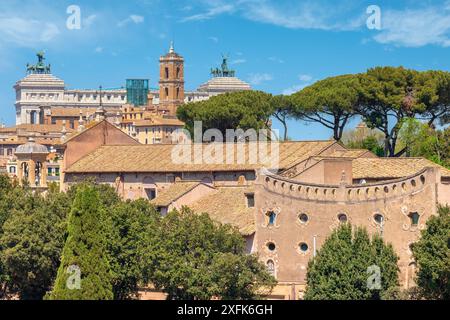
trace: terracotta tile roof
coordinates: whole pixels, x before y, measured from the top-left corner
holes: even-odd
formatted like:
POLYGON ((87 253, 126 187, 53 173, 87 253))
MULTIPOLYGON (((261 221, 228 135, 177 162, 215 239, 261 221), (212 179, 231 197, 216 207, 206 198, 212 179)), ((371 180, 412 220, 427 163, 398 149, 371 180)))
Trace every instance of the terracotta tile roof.
POLYGON ((253 188, 249 187, 222 187, 217 189, 217 191, 200 199, 200 200, 189 206, 192 209, 197 213, 207 213, 214 220, 224 224, 230 224, 239 229, 240 233, 244 235, 250 235, 254 233, 256 229, 255 222, 255 208, 247 208, 246 193, 254 192, 253 188))
POLYGON ((368 155, 375 156, 371 151, 364 149, 348 149, 346 150, 337 150, 327 156, 328 157, 334 157, 353 158, 357 158, 368 155))
POLYGON ((176 182, 166 189, 158 193, 157 197, 150 202, 156 206, 168 206, 174 201, 175 201, 193 189, 201 183, 199 182, 176 182))
POLYGON ((15 133, 17 131, 16 127, 3 127, 5 128, 0 128, 0 133, 15 133))
POLYGON ((96 108, 85 108, 87 107, 81 108, 71 108, 67 107, 69 108, 51 108, 51 116, 54 117, 79 117, 80 115, 80 111, 81 111, 84 118, 87 114, 91 115, 96 112, 96 108))
MULTIPOLYGON (((189 161, 179 161, 180 163, 172 162, 172 152, 176 145, 160 144, 152 144, 154 145, 103 146, 76 162, 71 167, 66 169, 66 173, 90 173, 113 172, 171 172, 234 171, 251 171, 268 165, 264 163, 252 164, 249 159, 248 144, 240 144, 244 149, 245 159, 244 163, 240 163, 236 160, 238 152, 234 152, 235 158, 231 164, 227 164, 225 155, 223 163, 219 164, 207 164, 209 163, 196 164, 189 161)), ((331 141, 308 141, 306 142, 285 142, 279 143, 279 169, 285 169, 314 155, 319 153, 325 148, 337 142, 331 141)), ((183 159, 193 159, 194 147, 187 145, 191 152, 183 155, 183 159)), ((204 143, 202 146, 203 150, 209 145, 204 143)), ((223 150, 226 155, 226 145, 224 145, 223 150)), ((238 144, 233 144, 236 151, 238 144)), ((208 154, 206 150, 204 153, 208 154)))
MULTIPOLYGON (((82 131, 81 132, 77 130, 78 131, 73 131, 70 135, 69 134, 64 142, 65 145, 68 141, 69 141, 73 139, 83 133, 89 129, 90 129, 96 126, 101 123, 103 122, 101 121, 99 122, 95 121, 91 121, 85 125, 85 129, 82 131)), ((104 121, 106 121, 105 119, 104 121)))
MULTIPOLYGON (((28 142, 28 138, 26 137, 14 137, 14 139, 8 139, 4 141, 0 138, 0 145, 19 145, 24 144, 28 142)), ((46 145, 60 145, 61 143, 60 138, 51 137, 45 138, 41 138, 37 137, 39 138, 34 138, 36 143, 46 145)))
POLYGON ((167 118, 155 117, 150 118, 152 119, 136 120, 134 125, 137 127, 148 126, 176 126, 183 127, 184 123, 177 119, 167 118))
POLYGON ((413 175, 427 167, 436 167, 441 169, 441 175, 444 177, 450 177, 450 170, 436 164, 424 158, 358 158, 353 160, 353 179, 372 179, 395 178, 399 178, 413 175))
MULTIPOLYGON (((0 132, 11 133, 17 133, 20 131, 21 133, 26 132, 48 133, 61 133, 62 129, 62 125, 46 124, 21 124, 19 125, 8 128, 2 128, 1 127, 0 132)), ((67 127, 65 132, 71 132, 75 130, 67 127)))

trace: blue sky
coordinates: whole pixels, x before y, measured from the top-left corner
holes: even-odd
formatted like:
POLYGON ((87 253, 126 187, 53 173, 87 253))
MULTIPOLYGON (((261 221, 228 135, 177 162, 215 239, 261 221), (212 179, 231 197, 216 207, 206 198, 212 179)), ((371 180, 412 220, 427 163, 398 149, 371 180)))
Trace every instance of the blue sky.
MULTIPOLYGON (((195 0, 191 1, 169 0, 58 0, 0 0, 0 118, 9 125, 14 124, 14 83, 25 75, 25 63, 35 63, 35 51, 45 50, 54 75, 64 79, 69 88, 94 88, 100 85, 107 88, 123 87, 126 78, 149 78, 152 87, 156 87, 158 79, 158 58, 167 51, 170 41, 174 39, 176 51, 183 55, 186 61, 186 88, 191 91, 209 79, 209 69, 220 64, 222 53, 228 54, 233 68, 237 70, 237 76, 251 83, 254 88, 276 94, 293 92, 317 80, 335 75, 362 72, 371 67, 380 65, 403 66, 420 70, 435 69, 450 70, 450 2, 444 1, 368 1, 343 0, 338 2, 321 0, 307 1, 295 0, 195 0), (78 5, 81 10, 81 30, 69 30, 66 26, 68 5, 78 5), (366 12, 368 5, 377 5, 381 10, 381 30, 369 30, 365 22, 369 16, 366 12)), ((332 133, 321 126, 292 121, 290 125, 290 136, 295 139, 328 139, 332 133)), ((358 123, 356 118, 351 125, 358 123)))

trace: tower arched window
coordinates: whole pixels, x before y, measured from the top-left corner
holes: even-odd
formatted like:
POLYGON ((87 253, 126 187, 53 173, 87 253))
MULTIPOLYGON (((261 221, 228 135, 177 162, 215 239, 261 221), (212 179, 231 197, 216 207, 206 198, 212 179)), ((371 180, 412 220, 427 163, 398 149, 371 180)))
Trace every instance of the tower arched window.
POLYGON ((177 67, 176 72, 176 78, 178 79, 180 76, 180 67, 177 67))
POLYGON ((275 274, 275 265, 273 260, 268 260, 266 264, 267 266, 267 270, 273 277, 275 274))
POLYGON ((268 219, 268 226, 274 226, 276 221, 276 213, 272 211, 271 211, 267 213, 268 219))
POLYGON ((167 67, 165 67, 165 78, 168 79, 169 79, 169 68, 167 67))
POLYGON ((169 97, 169 89, 167 88, 165 88, 165 94, 167 101, 169 97))
POLYGON ((408 216, 410 219, 412 227, 413 226, 417 226, 419 222, 420 214, 419 216, 418 212, 411 212, 408 216))

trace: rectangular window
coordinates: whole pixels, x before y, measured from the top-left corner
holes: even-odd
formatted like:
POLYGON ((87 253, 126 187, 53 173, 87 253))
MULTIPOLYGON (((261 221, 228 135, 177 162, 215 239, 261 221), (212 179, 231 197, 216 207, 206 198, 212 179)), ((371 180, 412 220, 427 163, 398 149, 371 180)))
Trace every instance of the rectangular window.
POLYGON ((256 205, 255 204, 254 194, 246 194, 247 202, 247 206, 248 208, 252 208, 256 205))
POLYGON ((150 188, 152 189, 145 189, 146 194, 148 199, 151 200, 155 199, 156 197, 156 189, 150 188))

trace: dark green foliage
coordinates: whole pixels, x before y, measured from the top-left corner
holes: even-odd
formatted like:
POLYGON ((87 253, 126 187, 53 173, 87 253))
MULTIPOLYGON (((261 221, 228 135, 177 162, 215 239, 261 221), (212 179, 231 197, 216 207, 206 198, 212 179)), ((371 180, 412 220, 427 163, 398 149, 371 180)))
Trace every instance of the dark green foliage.
POLYGON ((370 151, 380 157, 384 157, 384 150, 383 146, 379 143, 378 139, 374 136, 367 136, 369 137, 365 137, 362 141, 353 141, 347 144, 347 147, 351 149, 365 149, 370 151))
POLYGON ((230 226, 220 225, 212 221, 207 214, 198 215, 185 208, 180 212, 171 212, 161 220, 156 231, 156 236, 150 244, 151 250, 147 250, 146 260, 147 264, 147 279, 168 294, 169 299, 195 299, 206 300, 216 297, 231 299, 249 299, 258 297, 257 290, 266 285, 270 291, 275 281, 254 256, 247 256, 244 252, 245 245, 241 235, 230 226))
POLYGON ((392 291, 398 288, 398 274, 397 257, 391 245, 386 245, 379 236, 374 236, 371 241, 366 229, 356 228, 353 233, 351 224, 343 224, 328 237, 314 259, 309 262, 307 274, 307 290, 304 299, 317 300, 358 300, 387 298, 392 295, 392 291), (371 275, 367 269, 372 266, 379 266, 381 273, 381 289, 370 289, 366 282, 371 275))
MULTIPOLYGON (((36 281, 30 284, 20 283, 16 281, 29 277, 20 268, 20 263, 27 264, 29 257, 21 252, 21 247, 29 252, 33 249, 28 245, 31 238, 23 237, 22 232, 29 231, 25 234, 31 234, 32 225, 31 216, 45 205, 44 199, 37 195, 33 195, 28 187, 20 187, 6 176, 1 175, 0 178, 0 284, 0 297, 8 293, 11 294, 17 293, 21 296, 35 297, 40 294, 32 291, 34 286, 38 292, 47 285, 39 286, 36 281), (17 226, 9 224, 8 219, 16 219, 17 226), (23 292, 19 291, 22 289, 26 290, 23 292), (18 239, 21 241, 14 241, 18 239)), ((30 281, 35 277, 39 277, 40 272, 47 273, 46 266, 36 265, 37 274, 30 273, 30 281), (43 268, 38 270, 41 266, 43 268)), ((33 239, 39 241, 42 245, 43 241, 31 235, 33 239)), ((39 259, 40 253, 36 253, 33 259, 39 259)), ((55 245, 53 243, 48 246, 55 245)))
POLYGON ((420 296, 427 299, 435 299, 450 300, 450 284, 449 280, 450 272, 450 207, 441 207, 439 210, 439 216, 434 216, 429 219, 426 224, 427 228, 422 231, 420 240, 412 246, 412 250, 418 266, 417 280, 420 296))
POLYGON ((99 192, 93 186, 80 186, 77 190, 70 214, 68 226, 68 236, 62 253, 61 264, 58 270, 54 288, 47 298, 58 300, 104 300, 113 299, 112 278, 111 271, 108 259, 107 246, 106 242, 108 229, 105 223, 105 210, 100 204, 99 192), (69 272, 72 265, 76 267, 81 271, 81 284, 79 289, 68 286, 70 279, 74 275, 69 272))
POLYGON ((106 184, 101 184, 94 181, 86 180, 70 187, 67 193, 72 202, 75 198, 77 193, 80 188, 90 187, 94 188, 99 194, 99 204, 105 208, 111 208, 120 202, 120 198, 114 188, 106 184))
MULTIPOLYGON (((9 291, 18 293, 21 299, 41 299, 52 286, 60 260, 61 252, 64 244, 66 227, 66 216, 70 209, 66 194, 50 193, 45 199, 38 197, 40 204, 31 210, 16 208, 3 227, 3 233, 0 239, 0 246, 2 250, 1 260, 9 277, 9 291)), ((35 197, 29 196, 21 199, 24 203, 32 201, 35 197)))
POLYGON ((450 168, 450 127, 440 130, 436 129, 428 124, 427 123, 423 123, 416 119, 407 119, 399 134, 399 147, 406 150, 406 156, 415 157, 424 157, 440 165, 450 168))
POLYGON ((112 208, 109 215, 111 230, 108 241, 108 251, 110 259, 110 263, 113 273, 113 284, 114 298, 118 300, 134 298, 137 296, 138 284, 143 282, 144 265, 142 259, 146 249, 153 250, 146 245, 154 236, 155 226, 159 218, 159 213, 150 205, 148 201, 141 199, 142 200, 122 202, 112 208))
POLYGON ((271 95, 258 91, 241 91, 243 92, 227 93, 213 97, 208 100, 183 105, 178 108, 177 115, 180 120, 185 122, 186 129, 193 135, 194 129, 194 121, 202 121, 203 129, 203 133, 209 129, 219 129, 225 139, 226 129, 241 129, 246 130, 252 128, 256 130, 261 129, 267 129, 270 118, 273 112, 271 102, 271 95))
POLYGON ((319 81, 292 95, 292 100, 294 103, 293 113, 294 117, 301 120, 319 123, 328 128, 333 130, 333 138, 339 141, 350 118, 354 116, 359 102, 359 95, 360 93, 359 82, 356 76, 352 75, 341 75, 343 76, 332 77, 319 81))

